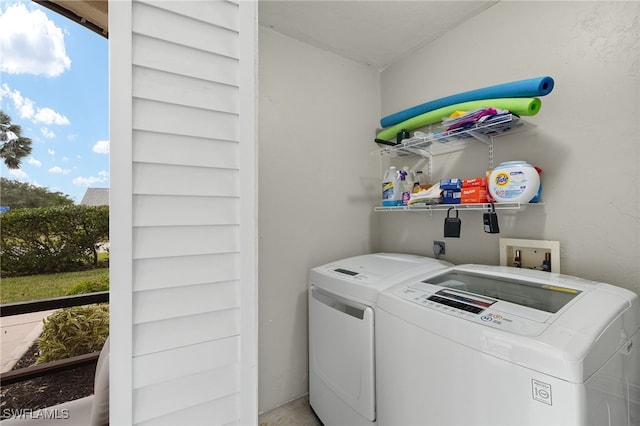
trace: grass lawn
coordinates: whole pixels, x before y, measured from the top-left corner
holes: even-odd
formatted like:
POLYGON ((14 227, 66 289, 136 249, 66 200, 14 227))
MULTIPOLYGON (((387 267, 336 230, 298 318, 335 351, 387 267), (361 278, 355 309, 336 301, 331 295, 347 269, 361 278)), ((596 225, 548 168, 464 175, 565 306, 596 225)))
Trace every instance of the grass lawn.
POLYGON ((85 271, 38 275, 10 278, 1 278, 2 282, 0 288, 0 304, 19 302, 63 296, 67 295, 70 289, 80 282, 93 280, 109 275, 109 268, 99 268, 85 271))

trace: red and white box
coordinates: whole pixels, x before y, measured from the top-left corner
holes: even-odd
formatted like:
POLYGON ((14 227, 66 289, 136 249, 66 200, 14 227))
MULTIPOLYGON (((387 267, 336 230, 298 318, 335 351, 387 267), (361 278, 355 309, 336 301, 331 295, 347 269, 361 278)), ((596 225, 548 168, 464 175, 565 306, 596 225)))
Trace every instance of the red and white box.
POLYGON ((486 187, 478 187, 469 187, 461 189, 461 195, 460 204, 474 204, 487 203, 487 192, 486 187))
POLYGON ((487 188, 487 182, 486 178, 482 177, 475 177, 477 178, 463 179, 462 182, 462 188, 481 187, 487 188))

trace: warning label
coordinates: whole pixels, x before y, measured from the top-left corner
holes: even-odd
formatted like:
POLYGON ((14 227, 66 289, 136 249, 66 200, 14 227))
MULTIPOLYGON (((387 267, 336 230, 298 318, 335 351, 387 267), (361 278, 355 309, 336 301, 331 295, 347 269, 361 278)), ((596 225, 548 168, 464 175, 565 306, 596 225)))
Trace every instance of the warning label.
POLYGON ((551 385, 534 379, 532 379, 532 395, 533 399, 552 406, 552 392, 551 385))

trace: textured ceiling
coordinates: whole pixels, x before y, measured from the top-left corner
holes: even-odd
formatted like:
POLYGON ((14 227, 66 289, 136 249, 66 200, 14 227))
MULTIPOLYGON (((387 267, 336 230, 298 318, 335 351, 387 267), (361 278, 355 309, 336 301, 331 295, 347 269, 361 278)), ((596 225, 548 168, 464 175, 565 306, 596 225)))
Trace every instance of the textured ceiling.
MULTIPOLYGON (((450 29, 475 16, 497 2, 478 0, 467 1, 395 0, 380 1, 360 0, 348 1, 282 0, 260 0, 258 4, 260 25, 290 37, 374 68, 381 70, 439 37, 450 29)), ((38 3, 66 16, 108 38, 108 1, 72 0, 33 0, 38 3)))
POLYGON ((329 1, 311 1, 299 0, 291 1, 269 0, 260 0, 258 4, 260 25, 295 39, 380 70, 384 69, 395 61, 426 45, 452 28, 477 15, 497 2, 493 1, 329 1))

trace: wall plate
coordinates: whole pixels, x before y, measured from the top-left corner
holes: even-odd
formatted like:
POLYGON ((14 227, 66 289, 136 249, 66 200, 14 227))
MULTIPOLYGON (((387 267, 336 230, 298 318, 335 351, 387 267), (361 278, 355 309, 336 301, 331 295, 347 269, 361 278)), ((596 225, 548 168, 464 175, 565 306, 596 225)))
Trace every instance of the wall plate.
POLYGON ((531 269, 542 270, 542 266, 546 253, 550 253, 551 259, 551 272, 560 273, 560 244, 558 241, 542 240, 514 239, 510 238, 500 238, 500 265, 505 266, 514 266, 514 262, 516 250, 520 250, 521 263, 521 267, 531 269))

